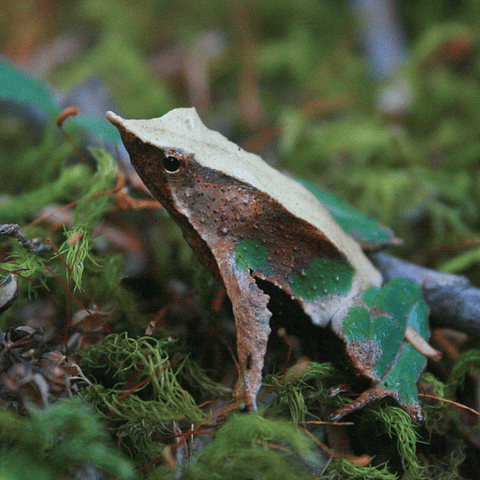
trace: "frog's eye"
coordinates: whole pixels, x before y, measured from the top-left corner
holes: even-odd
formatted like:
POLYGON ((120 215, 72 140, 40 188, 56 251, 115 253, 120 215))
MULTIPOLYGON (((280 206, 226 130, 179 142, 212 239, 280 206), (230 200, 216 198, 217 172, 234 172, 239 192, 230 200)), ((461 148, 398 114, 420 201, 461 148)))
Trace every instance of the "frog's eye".
POLYGON ((170 155, 166 155, 168 156, 165 156, 162 163, 163 163, 163 167, 167 172, 171 173, 175 173, 179 171, 182 165, 179 159, 174 156, 170 155))

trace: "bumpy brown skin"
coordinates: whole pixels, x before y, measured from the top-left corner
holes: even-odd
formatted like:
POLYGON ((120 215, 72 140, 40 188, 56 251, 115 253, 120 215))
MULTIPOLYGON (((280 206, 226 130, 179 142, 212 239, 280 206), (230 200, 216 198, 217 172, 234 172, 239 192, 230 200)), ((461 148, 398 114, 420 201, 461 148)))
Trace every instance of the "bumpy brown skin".
POLYGON ((295 298, 288 281, 311 264, 314 259, 323 257, 334 258, 347 263, 345 258, 319 230, 288 212, 280 204, 250 185, 198 164, 192 156, 187 156, 176 150, 163 150, 140 140, 120 124, 116 124, 131 158, 132 163, 149 190, 161 203, 181 228, 185 237, 197 256, 220 283, 224 285, 232 304, 235 316, 240 373, 234 394, 235 399, 245 404, 252 410, 256 410, 256 396, 261 385, 262 371, 268 338, 271 313, 267 308, 269 297, 257 286, 255 278, 265 279, 281 288, 295 298), (253 239, 266 247, 268 254, 267 266, 253 271, 238 267, 235 262, 235 248, 242 239, 253 239), (180 162, 178 171, 168 172, 163 165, 165 157, 174 157, 180 162))

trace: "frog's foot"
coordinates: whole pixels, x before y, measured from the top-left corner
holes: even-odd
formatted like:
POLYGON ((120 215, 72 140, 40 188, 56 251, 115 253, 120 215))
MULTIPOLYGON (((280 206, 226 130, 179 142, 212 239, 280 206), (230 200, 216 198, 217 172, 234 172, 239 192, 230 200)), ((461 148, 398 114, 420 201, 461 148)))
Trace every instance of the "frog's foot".
POLYGON ((418 402, 406 403, 402 400, 398 392, 384 389, 379 385, 371 388, 362 393, 357 399, 350 404, 341 408, 328 417, 330 421, 336 422, 345 416, 364 407, 373 401, 381 399, 387 396, 389 396, 393 398, 404 408, 414 421, 423 421, 423 415, 421 406, 418 402))
POLYGON ((238 313, 236 317, 237 350, 239 367, 239 376, 234 391, 234 400, 240 404, 243 404, 249 411, 256 411, 256 398, 262 383, 262 372, 266 350, 269 332, 268 320, 271 314, 267 310, 264 314, 264 321, 257 317, 256 321, 244 323, 238 313))
POLYGON ((236 403, 238 407, 242 409, 246 409, 251 412, 257 412, 256 397, 256 392, 260 389, 261 385, 261 380, 258 385, 254 381, 247 382, 244 376, 240 375, 235 386, 233 394, 233 402, 236 403))

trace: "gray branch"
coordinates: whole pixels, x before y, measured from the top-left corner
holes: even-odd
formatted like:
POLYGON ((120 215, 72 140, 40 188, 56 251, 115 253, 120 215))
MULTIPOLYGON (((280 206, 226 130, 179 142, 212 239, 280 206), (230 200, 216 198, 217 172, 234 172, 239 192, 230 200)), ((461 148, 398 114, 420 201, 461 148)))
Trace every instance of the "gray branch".
POLYGON ((31 242, 22 231, 21 226, 17 224, 2 224, 0 227, 0 236, 6 236, 17 239, 22 246, 35 253, 39 253, 51 250, 51 246, 47 244, 43 244, 40 239, 33 239, 31 242))
POLYGON ((400 277, 407 278, 422 284, 423 295, 431 310, 430 324, 435 327, 450 328, 466 333, 473 338, 480 338, 480 290, 471 285, 468 279, 462 276, 439 272, 415 265, 391 256, 382 252, 370 253, 371 260, 382 273, 385 280, 389 280, 400 277))

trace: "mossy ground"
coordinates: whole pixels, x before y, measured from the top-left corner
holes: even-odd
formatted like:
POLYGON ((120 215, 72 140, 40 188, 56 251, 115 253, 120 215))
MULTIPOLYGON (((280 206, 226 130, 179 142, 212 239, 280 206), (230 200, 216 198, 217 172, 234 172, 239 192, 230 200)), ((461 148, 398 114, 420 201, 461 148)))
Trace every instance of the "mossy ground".
MULTIPOLYGON (((114 145, 115 135, 101 118, 112 105, 129 119, 158 116, 175 107, 195 105, 208 125, 274 164, 327 189, 392 228, 405 244, 391 252, 423 265, 466 275, 479 285, 480 125, 479 43, 480 11, 477 1, 396 2, 405 40, 403 65, 382 78, 362 46, 359 20, 347 2, 274 1, 114 2, 110 0, 69 2, 25 2, 23 7, 5 0, 0 21, 0 51, 38 75, 21 74, 6 64, 0 65, 0 186, 0 223, 18 223, 29 239, 39 238, 47 248, 37 254, 9 237, 1 237, 2 276, 15 275, 19 286, 18 297, 1 316, 0 375, 0 471, 2 478, 73 478, 76 472, 95 468, 114 478, 320 478, 436 478, 474 478, 479 455, 477 418, 463 409, 424 396, 425 423, 416 426, 392 401, 377 402, 347 419, 350 424, 340 427, 317 423, 349 400, 347 394, 329 396, 330 388, 354 380, 343 367, 339 344, 319 332, 298 311, 288 311, 288 320, 274 326, 258 415, 247 416, 229 410, 228 399, 236 375, 232 316, 223 293, 193 259, 175 224, 144 193, 114 145), (63 107, 73 104, 92 116, 65 120, 62 132, 54 122, 67 92, 63 107), (330 462, 318 443, 335 445, 337 456, 330 462), (54 45, 64 47, 60 62, 55 61, 54 45), (54 86, 55 96, 39 79, 40 75, 54 86), (366 455, 373 457, 369 466, 361 465, 366 455)), ((445 353, 442 363, 430 366, 419 383, 422 392, 473 406, 480 355, 477 342, 458 334, 435 333, 435 340, 445 353)))

